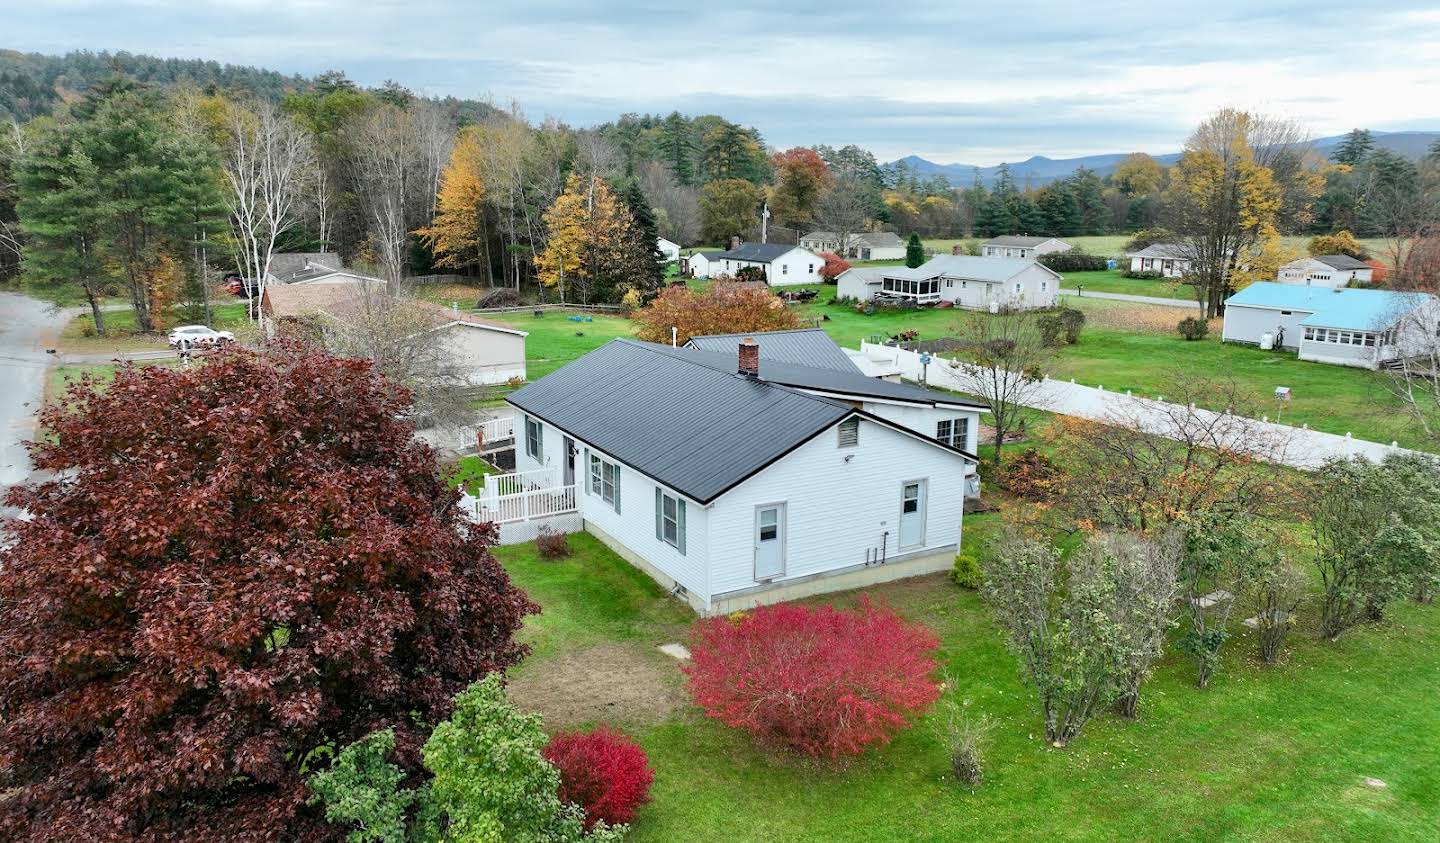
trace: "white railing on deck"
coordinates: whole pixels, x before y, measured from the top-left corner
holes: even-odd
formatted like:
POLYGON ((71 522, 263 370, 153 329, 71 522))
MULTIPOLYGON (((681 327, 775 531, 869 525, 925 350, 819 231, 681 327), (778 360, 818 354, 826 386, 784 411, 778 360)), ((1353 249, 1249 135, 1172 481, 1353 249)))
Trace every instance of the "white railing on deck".
POLYGON ((515 433, 514 416, 502 417, 504 418, 489 419, 481 423, 477 431, 477 447, 483 449, 485 443, 514 439, 515 433))
POLYGON ((475 499, 476 517, 478 521, 504 524, 550 518, 577 511, 576 486, 572 485, 540 488, 492 497, 482 496, 475 499))
POLYGON ((484 479, 480 497, 485 498, 493 498, 539 488, 558 486, 560 485, 556 470, 552 467, 547 467, 520 472, 487 475, 484 479))

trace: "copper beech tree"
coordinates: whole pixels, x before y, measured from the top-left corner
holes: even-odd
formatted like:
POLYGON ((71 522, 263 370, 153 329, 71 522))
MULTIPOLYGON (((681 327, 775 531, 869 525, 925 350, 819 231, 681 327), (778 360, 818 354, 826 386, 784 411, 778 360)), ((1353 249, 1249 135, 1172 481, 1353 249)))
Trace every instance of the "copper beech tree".
POLYGON ((0 784, 0 838, 8 840, 303 840, 338 836, 307 803, 306 775, 326 765, 332 752, 379 729, 395 730, 398 764, 415 773, 429 726, 449 716, 454 695, 479 677, 517 664, 526 649, 513 639, 525 615, 538 610, 491 556, 492 534, 464 519, 428 448, 414 442, 405 416, 409 394, 376 375, 367 363, 283 348, 270 356, 233 352, 191 369, 123 367, 111 385, 76 384, 41 416, 49 436, 31 448, 36 466, 56 478, 12 490, 6 501, 32 517, 6 525, 15 541, 0 554, 0 784))
POLYGON ((704 335, 782 330, 800 327, 801 321, 799 315, 763 286, 717 281, 702 293, 680 285, 667 286, 648 306, 635 313, 636 335, 642 340, 667 344, 673 339, 681 345, 691 337, 704 335))

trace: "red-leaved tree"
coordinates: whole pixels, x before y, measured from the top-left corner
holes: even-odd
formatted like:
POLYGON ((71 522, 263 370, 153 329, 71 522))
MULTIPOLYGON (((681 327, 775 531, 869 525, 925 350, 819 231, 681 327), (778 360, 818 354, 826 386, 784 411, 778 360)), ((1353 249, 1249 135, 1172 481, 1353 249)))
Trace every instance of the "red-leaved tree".
POLYGON ((629 737, 603 726, 590 733, 559 733, 551 738, 541 754, 559 771, 561 780, 559 794, 562 801, 580 806, 585 811, 585 826, 587 830, 602 820, 609 825, 632 823, 639 806, 647 802, 654 775, 644 750, 629 737))
POLYGON ((824 262, 820 270, 820 274, 825 282, 834 283, 839 276, 851 268, 851 264, 840 256, 830 252, 820 252, 819 256, 824 262))
POLYGON ((692 698, 709 716, 750 733, 765 744, 830 759, 862 753, 869 746, 883 744, 938 698, 939 688, 933 677, 938 638, 924 626, 907 623, 889 610, 866 601, 853 611, 785 604, 762 607, 737 616, 700 620, 693 629, 692 661, 685 669, 692 698))
POLYGON ((672 326, 677 330, 677 341, 683 345, 690 337, 712 334, 773 331, 800 327, 800 316, 764 286, 717 281, 702 292, 680 285, 669 286, 649 304, 634 314, 636 336, 643 340, 660 343, 670 343, 672 326))
POLYGON ((488 552, 494 535, 464 519, 428 448, 412 440, 406 392, 377 376, 367 363, 285 348, 268 355, 232 351, 192 369, 122 367, 111 385, 78 384, 40 416, 49 437, 31 448, 35 464, 56 479, 12 490, 6 500, 32 517, 7 524, 15 542, 0 554, 0 785, 14 790, 0 801, 0 838, 12 841, 97 840, 193 840, 268 841, 333 838, 339 833, 310 808, 304 778, 334 750, 382 727, 396 730, 398 762, 415 771, 428 726, 450 714, 452 696, 482 675, 514 665, 526 652, 512 637, 535 607, 488 552))

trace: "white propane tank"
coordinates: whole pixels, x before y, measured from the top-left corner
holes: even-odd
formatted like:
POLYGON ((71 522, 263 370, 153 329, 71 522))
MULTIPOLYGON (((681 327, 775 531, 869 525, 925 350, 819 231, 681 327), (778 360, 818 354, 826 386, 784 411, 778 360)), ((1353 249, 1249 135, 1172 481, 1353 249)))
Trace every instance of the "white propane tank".
POLYGON ((989 305, 989 312, 992 314, 998 314, 999 306, 998 302, 991 302, 989 305))
POLYGON ((1266 351, 1273 350, 1274 344, 1274 334, 1268 333, 1262 333, 1259 344, 1259 348, 1266 351))

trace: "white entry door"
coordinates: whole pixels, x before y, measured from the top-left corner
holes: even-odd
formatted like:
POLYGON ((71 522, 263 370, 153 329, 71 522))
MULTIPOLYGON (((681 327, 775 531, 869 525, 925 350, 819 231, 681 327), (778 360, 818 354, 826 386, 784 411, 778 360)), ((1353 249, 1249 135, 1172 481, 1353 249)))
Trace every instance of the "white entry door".
POLYGON ((785 506, 782 504, 760 505, 756 510, 754 546, 755 560, 755 579, 760 581, 772 579, 784 574, 785 506))
POLYGON ((904 548, 914 547, 923 544, 925 527, 925 495, 926 485, 924 481, 915 481, 902 484, 902 504, 899 533, 899 547, 904 548))

